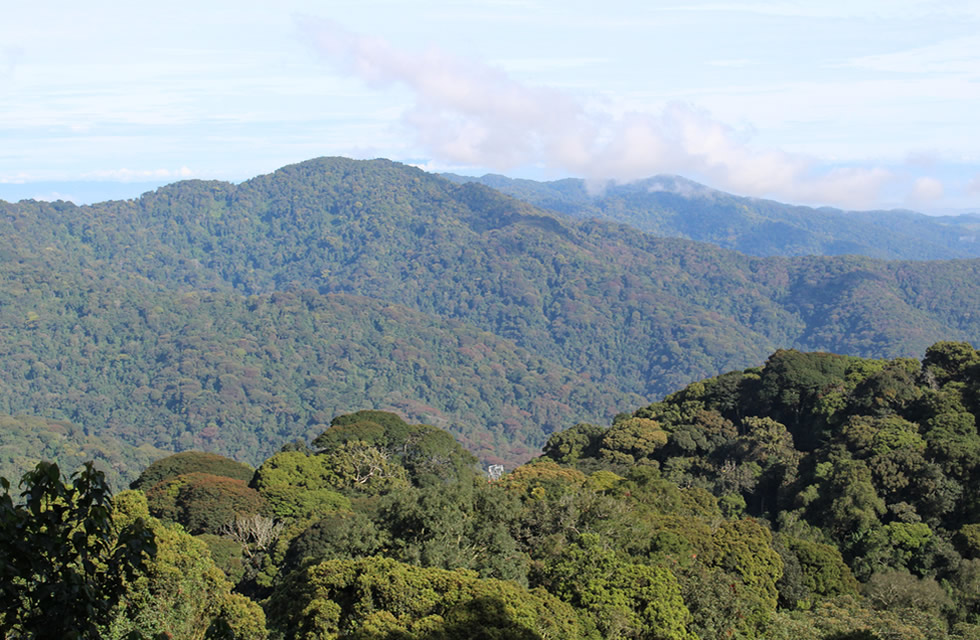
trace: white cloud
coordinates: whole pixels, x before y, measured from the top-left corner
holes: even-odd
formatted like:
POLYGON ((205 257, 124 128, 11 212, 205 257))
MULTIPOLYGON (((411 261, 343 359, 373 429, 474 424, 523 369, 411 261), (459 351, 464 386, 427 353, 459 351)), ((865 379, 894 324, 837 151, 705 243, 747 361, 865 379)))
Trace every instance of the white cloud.
POLYGON ((434 49, 419 53, 397 50, 383 40, 353 34, 331 21, 305 17, 296 19, 302 31, 323 56, 377 88, 399 85, 410 88, 416 103, 403 114, 403 121, 436 161, 470 165, 504 171, 525 166, 539 166, 576 173, 592 181, 629 181, 660 173, 679 173, 711 181, 713 186, 746 194, 815 203, 832 203, 853 208, 873 205, 883 184, 893 177, 886 170, 849 168, 819 171, 816 159, 775 149, 756 149, 734 131, 705 112, 683 103, 672 103, 659 113, 632 112, 618 115, 597 107, 570 93, 547 87, 522 84, 502 71, 474 61, 460 60, 434 49))
POLYGON ((130 182, 173 179, 185 179, 193 176, 192 170, 185 166, 174 170, 164 168, 144 170, 136 170, 125 168, 93 171, 83 174, 82 178, 88 180, 130 182))
POLYGON ((707 61, 706 65, 726 68, 741 68, 750 66, 755 64, 752 60, 744 58, 737 59, 719 59, 707 61))
POLYGON ((925 46, 916 47, 900 51, 861 57, 850 61, 849 66, 880 72, 930 74, 963 74, 973 77, 980 75, 980 36, 971 36, 947 40, 925 46))
POLYGON ((53 202, 61 200, 78 203, 79 197, 68 194, 64 194, 56 191, 51 193, 33 195, 31 199, 36 201, 53 202))
POLYGON ((980 173, 977 173, 967 185, 967 191, 971 194, 975 194, 980 195, 980 173))
POLYGON ((0 77, 8 77, 13 75, 24 53, 24 49, 19 46, 6 46, 0 49, 0 77))
POLYGON ((31 180, 33 177, 25 172, 17 172, 17 173, 6 175, 0 175, 0 184, 23 184, 31 180))
POLYGON ((909 197, 912 203, 917 205, 921 205, 933 203, 943 198, 945 192, 943 184, 937 179, 930 177, 921 177, 915 180, 911 193, 909 197))
POLYGON ((691 2, 670 7, 658 7, 658 10, 671 11, 695 11, 717 13, 721 12, 734 13, 752 13, 762 15, 802 18, 881 19, 883 14, 910 19, 932 16, 941 11, 971 13, 976 13, 976 7, 958 6, 962 3, 940 3, 933 0, 891 0, 887 3, 869 2, 855 2, 851 0, 827 0, 817 3, 806 0, 769 0, 752 2, 709 2, 703 3, 691 2))

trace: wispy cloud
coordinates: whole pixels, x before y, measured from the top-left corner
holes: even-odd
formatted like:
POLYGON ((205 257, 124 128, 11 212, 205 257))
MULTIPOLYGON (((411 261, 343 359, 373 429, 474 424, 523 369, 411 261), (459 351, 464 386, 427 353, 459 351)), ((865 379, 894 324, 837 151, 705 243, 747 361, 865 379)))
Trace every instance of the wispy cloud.
POLYGON ((541 166, 580 175, 594 181, 628 181, 660 173, 680 173, 710 181, 713 186, 749 195, 855 207, 872 206, 884 184, 894 177, 881 167, 820 169, 821 163, 815 158, 773 149, 757 149, 730 127, 687 103, 672 103, 659 113, 636 112, 614 114, 565 91, 521 83, 502 71, 475 61, 463 60, 434 49, 416 53, 397 49, 383 40, 351 33, 332 21, 302 16, 296 20, 304 35, 325 58, 377 88, 401 85, 412 91, 415 104, 404 112, 403 121, 415 134, 419 143, 439 161, 505 170, 523 166, 541 166))
POLYGON ((32 179, 31 175, 25 172, 17 172, 6 175, 0 175, 0 184, 23 184, 32 179))
POLYGON ((967 186, 967 191, 972 194, 980 195, 980 173, 977 173, 970 181, 967 186))
POLYGON ((60 201, 68 201, 78 203, 80 199, 76 196, 55 191, 52 192, 34 195, 31 199, 38 201, 51 202, 60 201))
POLYGON ((892 0, 886 6, 873 2, 855 2, 851 0, 827 0, 817 3, 806 0, 766 0, 751 2, 689 2, 672 6, 658 6, 659 11, 729 13, 742 13, 799 18, 880 18, 883 13, 911 18, 931 15, 943 11, 956 14, 961 13, 969 15, 976 12, 976 8, 966 6, 960 7, 950 3, 941 3, 934 0, 892 0))
POLYGON ((13 75, 24 52, 22 47, 16 46, 5 46, 0 49, 0 77, 9 77, 13 75))
POLYGON ((125 168, 93 171, 85 174, 81 178, 88 180, 99 180, 123 182, 139 182, 151 180, 182 179, 190 178, 194 175, 193 171, 185 166, 175 170, 162 168, 156 169, 131 169, 125 168))
POLYGON ((918 206, 926 205, 934 203, 942 199, 945 193, 944 187, 941 181, 932 177, 921 177, 915 180, 910 197, 911 204, 918 206))
POLYGON ((856 58, 848 62, 848 66, 875 71, 908 74, 939 74, 943 75, 962 74, 973 77, 980 76, 980 36, 974 35, 939 42, 926 46, 921 46, 899 51, 856 58))
POLYGON ((723 59, 709 60, 706 64, 717 67, 728 68, 741 68, 750 66, 755 64, 752 60, 745 58, 739 58, 737 59, 723 59))

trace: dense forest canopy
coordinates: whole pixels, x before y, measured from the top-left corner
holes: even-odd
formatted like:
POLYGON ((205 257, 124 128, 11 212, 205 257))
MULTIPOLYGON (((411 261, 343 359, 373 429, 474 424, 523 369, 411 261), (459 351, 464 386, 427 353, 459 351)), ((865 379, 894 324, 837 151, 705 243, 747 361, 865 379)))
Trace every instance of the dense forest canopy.
MULTIPOLYGON (((111 502, 112 525, 101 533, 111 548, 124 531, 150 531, 154 540, 129 581, 101 586, 118 594, 95 626, 100 637, 122 637, 131 632, 180 638, 355 638, 375 640, 493 638, 606 638, 790 640, 968 640, 980 635, 980 503, 972 489, 980 479, 980 353, 969 343, 946 341, 929 346, 922 358, 868 359, 822 352, 776 351, 762 365, 701 380, 631 413, 621 413, 608 425, 582 423, 550 436, 543 455, 490 483, 475 466, 476 459, 445 431, 376 409, 338 415, 314 439, 287 443, 255 469, 212 453, 186 452, 159 459, 111 502)), ((0 532, 16 536, 10 520, 30 517, 7 493, 0 500, 0 532)), ((34 620, 10 599, 2 622, 15 631, 34 620)), ((58 485, 37 472, 25 479, 35 500, 58 485)), ((94 481, 91 468, 81 489, 69 489, 62 500, 76 501, 94 481)), ((31 586, 14 580, 8 590, 15 595, 31 586)))
POLYGON ((40 456, 58 430, 81 435, 125 479, 148 460, 143 446, 172 451, 205 449, 257 464, 285 441, 313 437, 334 415, 366 407, 389 410, 449 430, 485 461, 515 465, 535 454, 551 434, 575 422, 607 422, 617 411, 676 390, 696 379, 760 363, 777 348, 822 350, 867 357, 916 356, 937 340, 980 341, 980 261, 888 262, 858 256, 755 258, 684 239, 659 238, 610 222, 574 219, 521 202, 479 184, 459 184, 394 162, 320 158, 238 184, 200 181, 180 182, 133 199, 80 207, 63 202, 0 203, 0 332, 0 412, 16 423, 48 421, 29 436, 0 434, 0 448, 28 446, 40 456))

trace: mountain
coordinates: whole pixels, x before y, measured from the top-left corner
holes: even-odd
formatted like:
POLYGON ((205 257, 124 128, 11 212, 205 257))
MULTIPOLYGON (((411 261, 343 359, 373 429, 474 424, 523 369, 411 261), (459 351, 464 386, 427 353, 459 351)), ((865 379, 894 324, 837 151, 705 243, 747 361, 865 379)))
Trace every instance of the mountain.
POLYGON ((624 184, 609 184, 591 192, 584 180, 573 179, 545 182, 517 179, 491 174, 476 178, 443 173, 446 178, 458 183, 476 182, 543 208, 582 218, 594 218, 621 222, 658 236, 687 238, 758 256, 846 255, 853 254, 885 259, 929 260, 980 257, 980 214, 936 217, 902 210, 860 212, 788 205, 769 200, 737 196, 713 189, 678 176, 660 176, 624 184))
POLYGON ((753 257, 690 240, 655 237, 619 223, 574 218, 540 209, 478 184, 460 184, 390 161, 323 158, 289 166, 238 185, 204 181, 179 182, 132 200, 77 207, 68 203, 0 203, 0 412, 70 420, 90 434, 109 434, 133 445, 148 443, 163 449, 206 448, 255 463, 284 441, 307 436, 339 412, 366 407, 400 410, 407 418, 444 426, 487 460, 521 461, 543 444, 550 432, 583 420, 603 420, 620 408, 678 389, 692 380, 760 363, 778 347, 831 351, 867 357, 915 356, 937 340, 980 340, 980 260, 888 262, 865 257, 753 257))

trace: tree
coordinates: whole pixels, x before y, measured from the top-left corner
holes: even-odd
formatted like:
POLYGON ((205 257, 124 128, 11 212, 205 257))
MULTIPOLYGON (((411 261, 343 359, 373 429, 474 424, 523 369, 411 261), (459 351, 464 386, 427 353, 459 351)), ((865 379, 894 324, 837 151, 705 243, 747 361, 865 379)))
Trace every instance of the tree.
POLYGON ((980 365, 980 352, 973 348, 968 342, 958 342, 942 341, 936 343, 927 349, 923 361, 923 367, 936 381, 943 382, 950 380, 962 380, 969 369, 980 365))
POLYGON ((579 423, 572 427, 555 433, 550 436, 543 450, 543 455, 561 463, 573 464, 581 457, 596 457, 598 442, 606 430, 604 427, 587 423, 579 423))
MULTIPOLYGON (((420 486, 428 484, 443 484, 474 475, 475 457, 467 451, 447 432, 429 425, 410 425, 397 415, 389 412, 365 410, 334 417, 329 428, 312 441, 321 454, 340 456, 336 459, 348 467, 365 468, 375 480, 370 484, 379 485, 377 481, 395 473, 392 464, 403 467, 413 484, 420 486)), ((363 484, 364 476, 360 471, 353 471, 355 484, 363 484)))
POLYGON ((249 466, 226 457, 212 453, 197 451, 185 451, 158 460, 149 465, 136 480, 131 483, 130 488, 146 491, 165 480, 189 473, 199 472, 236 479, 248 483, 252 478, 254 470, 249 466))
POLYGON ((101 638, 100 627, 109 621, 114 605, 124 593, 126 582, 145 568, 147 559, 156 555, 155 537, 140 518, 119 529, 113 523, 111 493, 103 474, 90 463, 72 476, 73 484, 65 484, 56 463, 41 462, 21 480, 23 504, 15 504, 9 493, 10 481, 0 477, 3 493, 0 497, 0 636, 7 637, 12 631, 21 637, 43 639, 66 639, 101 638))
POLYGON ((206 542, 189 534, 180 527, 165 524, 150 516, 146 497, 140 491, 124 491, 115 498, 116 507, 115 518, 120 524, 143 518, 155 534, 157 553, 136 576, 126 582, 125 589, 117 606, 113 608, 113 618, 99 637, 105 640, 129 640, 133 637, 190 640, 266 640, 265 614, 258 604, 241 594, 232 592, 233 586, 213 561, 206 542))
POLYGON ((150 507, 150 513, 156 517, 181 524, 191 533, 220 533, 224 526, 233 522, 238 515, 247 516, 266 511, 266 500, 254 489, 247 486, 242 480, 199 472, 194 472, 177 476, 160 482, 146 492, 150 507))
POLYGON ((659 423, 650 419, 633 417, 623 420, 613 425, 603 436, 599 445, 601 457, 616 462, 631 464, 642 459, 651 457, 657 449, 665 445, 668 439, 667 433, 661 429, 659 423))
POLYGON ((692 640, 695 636, 686 629, 692 617, 682 598, 680 588, 673 574, 665 568, 632 563, 619 558, 613 550, 604 546, 598 535, 589 533, 580 535, 578 540, 566 547, 562 554, 542 570, 539 580, 549 591, 575 607, 583 618, 600 631, 603 637, 616 638, 648 638, 652 640, 692 640))
POLYGON ((806 540, 782 534, 778 538, 780 543, 796 558, 802 572, 802 579, 807 591, 815 596, 823 598, 841 595, 853 595, 857 593, 858 583, 845 563, 838 549, 830 545, 806 540))
POLYGON ((572 607, 541 589, 525 589, 510 581, 479 578, 473 571, 415 567, 386 558, 370 558, 330 560, 288 575, 267 603, 271 626, 285 637, 330 640, 353 637, 375 640, 389 639, 444 640, 459 638, 538 640, 549 638, 576 640, 584 636, 572 607))

